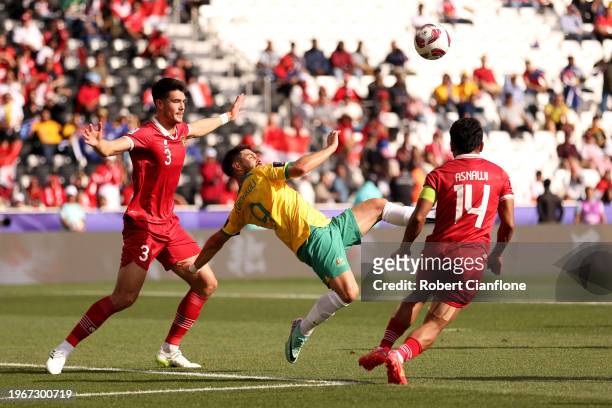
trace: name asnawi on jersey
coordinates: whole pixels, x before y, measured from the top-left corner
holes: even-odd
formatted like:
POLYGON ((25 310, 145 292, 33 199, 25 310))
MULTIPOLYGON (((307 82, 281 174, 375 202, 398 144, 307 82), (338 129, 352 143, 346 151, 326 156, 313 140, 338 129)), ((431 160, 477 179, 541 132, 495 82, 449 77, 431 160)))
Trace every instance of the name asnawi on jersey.
POLYGON ((489 175, 487 171, 478 171, 474 170, 474 171, 459 172, 455 173, 455 182, 474 181, 489 181, 489 175))

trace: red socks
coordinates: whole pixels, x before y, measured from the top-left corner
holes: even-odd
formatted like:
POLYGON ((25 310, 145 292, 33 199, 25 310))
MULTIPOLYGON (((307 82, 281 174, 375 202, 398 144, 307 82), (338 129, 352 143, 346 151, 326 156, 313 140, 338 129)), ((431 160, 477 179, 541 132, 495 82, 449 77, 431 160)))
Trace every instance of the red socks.
POLYGON ((385 348, 390 349, 398 338, 407 330, 408 326, 393 317, 389 321, 385 331, 384 336, 379 345, 381 347, 385 348))
POLYGON ((183 337, 192 326, 195 321, 198 317, 203 306, 208 298, 197 294, 191 290, 190 290, 179 304, 176 316, 165 341, 169 344, 175 345, 179 345, 183 337))
POLYGON ((412 359, 418 356, 422 351, 422 347, 419 341, 412 337, 408 337, 405 341, 403 345, 398 348, 397 350, 405 361, 412 359))
POLYGON ((73 329, 65 340, 73 346, 77 346, 78 343, 87 337, 103 324, 105 320, 116 312, 109 296, 101 299, 92 305, 73 329))

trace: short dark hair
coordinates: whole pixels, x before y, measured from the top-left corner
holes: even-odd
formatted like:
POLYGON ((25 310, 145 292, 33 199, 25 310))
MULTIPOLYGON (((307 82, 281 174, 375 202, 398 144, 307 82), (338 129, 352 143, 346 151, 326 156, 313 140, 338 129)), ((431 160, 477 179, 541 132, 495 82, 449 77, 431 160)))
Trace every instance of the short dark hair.
POLYGON ((543 185, 544 189, 549 189, 551 184, 551 180, 550 179, 546 179, 543 181, 543 185))
POLYGON ((470 153, 483 143, 483 130, 478 120, 469 117, 467 118, 462 118, 453 123, 450 129, 451 144, 456 152, 460 154, 470 153))
POLYGON ((153 100, 164 99, 168 97, 168 95, 171 91, 178 90, 186 94, 186 89, 185 84, 181 81, 174 78, 164 77, 155 83, 152 88, 152 92, 153 100))
POLYGON ((229 177, 233 177, 233 164, 242 151, 251 148, 245 144, 241 144, 229 150, 225 155, 222 162, 222 169, 225 174, 229 177))

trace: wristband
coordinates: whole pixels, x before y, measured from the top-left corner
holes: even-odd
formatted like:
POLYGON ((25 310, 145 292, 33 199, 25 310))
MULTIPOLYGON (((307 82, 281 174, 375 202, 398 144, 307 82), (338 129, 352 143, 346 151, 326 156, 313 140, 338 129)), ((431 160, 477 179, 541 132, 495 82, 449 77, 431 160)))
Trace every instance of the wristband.
POLYGON ((221 120, 222 124, 223 125, 227 124, 230 120, 228 113, 224 113, 219 116, 221 120))
POLYGON ((198 270, 195 266, 195 264, 191 264, 188 269, 190 271, 188 272, 194 273, 194 274, 198 272, 198 270))

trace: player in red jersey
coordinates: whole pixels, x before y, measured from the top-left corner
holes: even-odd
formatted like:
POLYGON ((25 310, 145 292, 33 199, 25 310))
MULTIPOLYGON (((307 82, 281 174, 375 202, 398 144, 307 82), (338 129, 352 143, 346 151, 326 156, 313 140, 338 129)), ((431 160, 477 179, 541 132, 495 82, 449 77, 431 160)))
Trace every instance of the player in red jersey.
POLYGON ((238 116, 244 95, 238 96, 230 111, 214 118, 202 119, 189 124, 182 122, 186 101, 184 83, 172 78, 162 78, 151 88, 157 112, 151 121, 121 137, 110 142, 102 138, 103 124, 91 125, 84 131, 85 141, 104 157, 129 151, 133 165, 133 182, 134 194, 124 215, 123 246, 119 271, 115 287, 111 295, 103 298, 93 304, 61 344, 52 351, 46 364, 47 371, 52 374, 60 374, 67 358, 77 344, 96 330, 113 314, 132 305, 138 297, 150 264, 156 257, 166 270, 171 270, 188 283, 190 289, 179 305, 176 316, 164 343, 156 357, 160 365, 193 368, 201 367, 183 356, 179 348, 183 337, 196 320, 203 305, 216 289, 217 282, 211 269, 206 265, 193 274, 183 272, 183 265, 192 264, 200 251, 199 246, 180 225, 178 217, 174 213, 174 197, 185 156, 187 139, 204 136, 238 116))
MULTIPOLYGON (((500 274, 502 262, 501 256, 505 243, 509 242, 514 230, 513 195, 509 177, 502 168, 478 156, 483 148, 483 131, 478 121, 472 118, 463 118, 454 123, 450 130, 452 151, 454 159, 435 169, 427 176, 423 190, 406 228, 403 240, 409 246, 420 233, 425 222, 425 216, 437 202, 436 219, 433 233, 427 237, 426 241, 454 251, 458 250, 461 256, 487 255, 491 232, 496 216, 499 215, 501 222, 497 235, 497 244, 488 257, 488 267, 496 274, 500 274)), ((447 291, 443 294, 443 300, 435 299, 431 304, 422 324, 413 331, 399 348, 391 350, 394 343, 415 320, 424 304, 423 298, 415 299, 410 296, 402 301, 388 324, 378 347, 359 359, 359 364, 368 371, 381 364, 386 363, 389 383, 407 384, 402 363, 416 357, 431 346, 443 329, 454 320, 462 308, 466 306, 475 295, 475 291, 447 291)), ((473 268, 472 273, 476 279, 482 276, 484 268, 473 268)), ((428 275, 424 271, 421 276, 428 275)))

